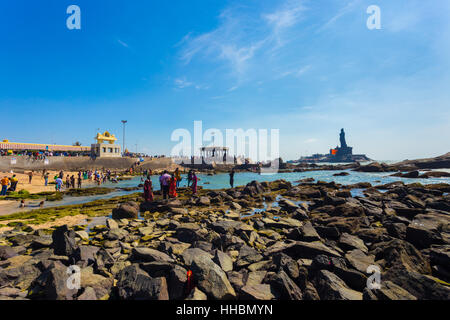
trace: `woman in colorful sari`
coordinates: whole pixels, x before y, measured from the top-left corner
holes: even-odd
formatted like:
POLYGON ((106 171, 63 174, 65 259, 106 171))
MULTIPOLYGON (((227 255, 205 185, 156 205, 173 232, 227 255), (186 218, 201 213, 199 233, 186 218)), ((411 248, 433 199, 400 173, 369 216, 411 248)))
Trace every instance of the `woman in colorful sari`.
POLYGON ((177 179, 173 173, 171 176, 171 178, 169 184, 169 197, 173 198, 177 197, 176 186, 177 188, 177 179))
POLYGON ((152 184, 151 180, 147 178, 144 184, 144 196, 145 202, 151 202, 153 201, 153 197, 152 184))
POLYGON ((197 185, 198 179, 194 170, 192 173, 192 184, 191 188, 192 188, 193 195, 196 195, 197 193, 197 185))
POLYGON ((179 169, 180 168, 176 168, 175 173, 176 182, 176 186, 178 189, 181 179, 181 175, 179 169))

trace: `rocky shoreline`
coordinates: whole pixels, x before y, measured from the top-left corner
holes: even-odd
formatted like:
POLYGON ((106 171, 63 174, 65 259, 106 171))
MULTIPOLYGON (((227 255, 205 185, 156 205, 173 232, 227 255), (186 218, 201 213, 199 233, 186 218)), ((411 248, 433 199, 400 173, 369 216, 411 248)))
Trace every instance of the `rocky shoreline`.
POLYGON ((302 181, 297 186, 279 179, 270 183, 253 181, 245 186, 223 190, 200 190, 198 196, 192 197, 189 190, 181 189, 177 199, 143 203, 138 194, 126 202, 118 201, 104 225, 66 227, 36 230, 19 224, 12 230, 0 234, 0 299, 103 300, 111 299, 194 300, 218 299, 261 300, 281 299, 300 300, 415 300, 419 299, 450 300, 450 184, 426 185, 396 183, 373 187, 368 182, 346 187, 335 183, 302 181), (371 290, 367 288, 370 266, 380 268, 381 289, 371 290), (68 266, 78 266, 80 287, 67 286, 68 266), (362 196, 352 196, 352 188, 362 189, 362 196))

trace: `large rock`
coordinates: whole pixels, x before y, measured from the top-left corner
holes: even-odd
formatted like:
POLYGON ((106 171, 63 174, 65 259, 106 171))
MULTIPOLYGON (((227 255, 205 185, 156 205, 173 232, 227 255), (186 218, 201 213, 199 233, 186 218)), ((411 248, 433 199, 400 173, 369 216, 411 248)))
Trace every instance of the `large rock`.
POLYGON ((335 209, 332 214, 336 216, 343 217, 343 216, 348 217, 361 217, 365 215, 365 211, 363 207, 360 204, 352 202, 345 202, 344 204, 338 205, 335 209))
POLYGON ((190 293, 186 299, 187 300, 200 301, 207 300, 207 298, 206 294, 202 292, 202 291, 197 288, 194 288, 190 293))
POLYGON ((199 239, 199 235, 197 233, 200 229, 200 225, 193 223, 181 223, 176 229, 176 236, 178 240, 183 242, 190 243, 191 243, 199 239))
POLYGON ((212 298, 220 300, 229 299, 234 299, 236 295, 235 291, 231 285, 224 271, 206 255, 201 255, 194 258, 190 267, 193 273, 194 278, 197 282, 198 288, 212 298))
POLYGON ((440 280, 431 276, 418 273, 414 271, 408 271, 402 268, 396 267, 391 268, 381 275, 382 281, 388 280, 399 286, 420 300, 450 300, 450 288, 440 280))
POLYGON ((6 286, 13 286, 18 288, 24 290, 28 289, 33 281, 42 273, 35 264, 35 261, 32 260, 30 256, 23 256, 21 255, 12 257, 5 261, 2 267, 0 267, 0 288, 6 286))
POLYGON ((184 298, 186 293, 187 270, 181 266, 175 265, 170 271, 168 279, 169 296, 171 300, 180 300, 184 298))
POLYGON ((345 282, 336 275, 331 272, 327 270, 320 270, 316 276, 314 280, 316 288, 321 300, 362 300, 363 294, 360 292, 350 289, 345 283, 345 282))
POLYGON ((12 247, 8 246, 0 246, 0 261, 2 260, 6 260, 12 257, 17 256, 17 253, 12 247))
POLYGON ((264 279, 264 283, 270 284, 271 290, 276 299, 285 300, 302 300, 302 293, 300 289, 296 284, 284 271, 281 271, 277 273, 271 273, 264 279))
POLYGON ((215 254, 213 261, 221 267, 223 271, 228 272, 233 270, 233 262, 230 256, 227 254, 219 250, 217 250, 216 249, 215 254))
POLYGON ((349 263, 352 267, 360 272, 365 273, 367 272, 367 268, 371 265, 375 265, 375 258, 373 255, 369 255, 365 254, 362 250, 356 249, 350 251, 346 253, 345 257, 349 263))
POLYGON ((137 219, 139 215, 139 205, 136 203, 131 201, 126 203, 120 204, 118 208, 113 209, 112 214, 112 218, 115 219, 124 219, 122 218, 129 219, 137 219))
POLYGON ((305 222, 302 227, 300 227, 301 238, 303 238, 300 240, 307 242, 319 241, 320 239, 320 237, 316 230, 312 225, 311 222, 305 222))
POLYGON ((172 263, 175 262, 171 257, 164 253, 154 249, 143 247, 136 247, 138 248, 133 248, 132 253, 132 260, 145 262, 160 261, 172 263))
POLYGON ((304 258, 308 259, 312 259, 316 256, 322 254, 330 256, 339 257, 341 256, 339 252, 327 246, 321 242, 317 241, 313 242, 308 242, 296 241, 290 246, 283 250, 283 252, 295 259, 304 258))
POLYGON ((374 245, 374 250, 372 251, 375 255, 375 260, 381 262, 383 269, 395 268, 400 270, 404 270, 408 272, 415 272, 425 274, 431 274, 431 268, 429 262, 422 254, 422 253, 409 243, 398 239, 387 242, 382 242, 374 245))
POLYGON ((363 296, 364 300, 417 300, 417 298, 401 287, 397 285, 390 281, 381 281, 381 288, 371 290, 367 288, 364 291, 363 296))
POLYGON ((78 289, 75 282, 71 282, 69 277, 72 275, 68 273, 67 267, 61 265, 55 264, 54 266, 40 276, 37 282, 41 284, 44 289, 43 291, 46 299, 55 300, 73 300, 78 293, 78 289), (67 285, 70 283, 71 286, 67 285))
POLYGON ((119 275, 117 284, 118 294, 121 299, 134 300, 168 300, 169 297, 166 279, 162 277, 158 278, 152 278, 136 265, 132 265, 122 270, 119 275))
POLYGON ((236 265, 238 268, 246 266, 262 260, 263 256, 260 254, 254 249, 246 245, 245 245, 240 248, 239 253, 238 260, 236 261, 236 265))
POLYGON ((211 259, 213 259, 213 255, 199 248, 188 248, 182 253, 182 257, 185 264, 187 265, 191 265, 193 261, 196 257, 202 256, 206 256, 211 259))
POLYGON ((81 288, 91 288, 95 291, 95 296, 99 299, 109 298, 110 293, 113 282, 113 278, 108 278, 98 274, 94 274, 92 267, 88 267, 81 270, 81 288))
POLYGON ((324 255, 319 255, 314 258, 311 267, 311 271, 316 272, 319 270, 327 270, 332 272, 341 279, 351 288, 358 291, 363 291, 366 286, 367 282, 367 277, 365 273, 347 268, 346 261, 342 258, 332 257, 328 257, 324 255))
POLYGON ((340 238, 339 241, 339 246, 346 251, 355 249, 359 249, 364 252, 367 253, 369 249, 365 246, 364 241, 355 236, 351 235, 347 233, 343 233, 340 238))
POLYGON ((125 230, 121 228, 112 228, 114 229, 110 229, 105 236, 106 239, 111 240, 123 240, 128 234, 129 233, 125 230))
POLYGON ((298 209, 299 209, 298 205, 297 205, 293 202, 287 199, 281 198, 278 202, 281 208, 286 211, 290 213, 294 212, 298 209))
POLYGON ((270 300, 274 299, 274 295, 273 295, 271 290, 271 286, 267 284, 256 284, 254 285, 247 285, 242 288, 241 289, 240 298, 247 300, 270 300))
POLYGON ((429 247, 433 244, 443 244, 443 239, 441 233, 442 230, 448 230, 450 225, 450 219, 448 215, 441 214, 435 213, 431 213, 427 214, 422 214, 415 216, 414 220, 408 225, 406 232, 406 240, 414 245, 419 248, 425 248, 429 247))
POLYGON ((77 244, 75 239, 76 235, 74 231, 68 229, 67 225, 65 225, 60 227, 56 228, 52 235, 53 242, 52 246, 56 255, 65 256, 71 257, 78 261, 79 258, 79 248, 77 244))
POLYGON ((221 220, 216 222, 212 223, 211 227, 212 229, 220 234, 229 233, 234 233, 234 230, 238 228, 241 224, 242 223, 237 221, 231 220, 221 220))

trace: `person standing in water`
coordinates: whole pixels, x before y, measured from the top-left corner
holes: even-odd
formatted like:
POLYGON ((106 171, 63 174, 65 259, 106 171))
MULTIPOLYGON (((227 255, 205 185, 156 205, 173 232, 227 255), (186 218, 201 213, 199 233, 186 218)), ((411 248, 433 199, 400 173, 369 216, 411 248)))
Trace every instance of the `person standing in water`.
POLYGON ((230 185, 232 189, 234 186, 234 176, 235 172, 233 168, 229 175, 230 177, 230 185))
POLYGON ((152 183, 150 179, 148 178, 147 178, 144 183, 144 196, 145 202, 152 202, 153 200, 153 196, 152 183))

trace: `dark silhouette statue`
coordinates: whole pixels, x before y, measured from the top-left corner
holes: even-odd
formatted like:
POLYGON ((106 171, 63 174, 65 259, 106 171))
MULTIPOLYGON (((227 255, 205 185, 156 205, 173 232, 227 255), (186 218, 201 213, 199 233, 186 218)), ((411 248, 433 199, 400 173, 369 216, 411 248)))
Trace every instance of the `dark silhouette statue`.
POLYGON ((345 133, 343 128, 342 127, 340 134, 340 140, 341 148, 346 148, 347 146, 345 138, 345 133))

